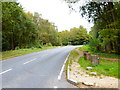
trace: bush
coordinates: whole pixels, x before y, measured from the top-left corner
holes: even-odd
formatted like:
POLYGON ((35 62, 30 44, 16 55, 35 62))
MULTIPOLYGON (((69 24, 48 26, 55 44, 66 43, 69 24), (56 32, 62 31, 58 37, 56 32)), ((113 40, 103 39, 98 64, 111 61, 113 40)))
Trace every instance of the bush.
POLYGON ((51 43, 47 43, 43 46, 52 46, 52 44, 51 43))
POLYGON ((20 49, 19 46, 16 46, 15 49, 16 50, 20 49))
POLYGON ((91 51, 97 52, 98 50, 99 52, 100 47, 99 40, 96 38, 90 37, 89 40, 89 44, 91 51))
POLYGON ((35 47, 31 47, 32 51, 34 48, 35 47))
POLYGON ((40 45, 36 46, 36 48, 43 48, 41 47, 43 46, 40 45))

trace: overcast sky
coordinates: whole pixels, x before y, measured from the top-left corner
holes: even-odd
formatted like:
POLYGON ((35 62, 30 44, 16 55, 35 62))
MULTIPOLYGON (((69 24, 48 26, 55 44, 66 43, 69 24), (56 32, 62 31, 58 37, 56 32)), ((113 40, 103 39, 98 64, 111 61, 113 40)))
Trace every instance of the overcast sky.
POLYGON ((93 26, 93 24, 88 22, 86 19, 81 17, 80 13, 72 12, 70 14, 70 9, 68 7, 67 3, 63 2, 65 1, 59 0, 19 0, 17 1, 21 4, 25 11, 29 11, 33 13, 36 12, 40 13, 44 19, 48 19, 50 22, 54 22, 57 27, 58 27, 58 31, 69 30, 71 29, 69 28, 78 27, 81 25, 82 25, 89 31, 91 26, 93 26))

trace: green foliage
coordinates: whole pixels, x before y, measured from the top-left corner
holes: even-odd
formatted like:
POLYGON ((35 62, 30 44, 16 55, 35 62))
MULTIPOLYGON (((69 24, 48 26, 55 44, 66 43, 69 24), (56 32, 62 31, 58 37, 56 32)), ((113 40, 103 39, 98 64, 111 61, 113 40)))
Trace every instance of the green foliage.
POLYGON ((118 15, 120 14, 118 10, 119 8, 120 10, 120 7, 117 5, 120 5, 120 3, 118 2, 114 2, 116 3, 110 2, 98 3, 94 2, 94 3, 91 2, 87 4, 82 8, 84 15, 88 15, 90 20, 90 18, 92 18, 94 22, 94 27, 92 28, 90 33, 91 37, 89 39, 89 44, 92 50, 97 51, 99 51, 107 53, 111 53, 118 54, 120 53, 120 49, 118 48, 120 43, 119 39, 120 39, 119 37, 120 33, 120 23, 119 21, 120 19, 118 15), (94 11, 89 8, 96 8, 97 10, 94 9, 94 11), (88 14, 86 13, 85 12, 86 9, 88 12, 88 14), (94 13, 95 11, 97 12, 92 15, 93 11, 94 13), (91 17, 94 16, 96 17, 91 17), (83 9, 84 7, 84 11, 83 9))
POLYGON ((87 51, 91 53, 92 54, 99 55, 101 57, 112 58, 116 58, 116 59, 120 58, 120 55, 115 54, 103 53, 97 52, 91 49, 92 48, 88 45, 84 45, 84 46, 77 48, 81 51, 87 51))
POLYGON ((88 40, 88 36, 87 32, 85 28, 82 27, 84 26, 81 26, 78 28, 75 27, 70 29, 70 31, 67 30, 60 32, 61 41, 63 42, 60 42, 64 45, 68 45, 69 43, 73 45, 77 45, 84 44, 82 43, 88 40))
POLYGON ((79 55, 79 53, 74 50, 71 51, 66 64, 66 68, 68 68, 68 65, 71 65, 75 59, 75 57, 79 55))
POLYGON ((118 78, 120 78, 120 76, 118 74, 118 62, 109 61, 104 59, 100 59, 100 64, 96 66, 92 66, 90 61, 88 61, 84 60, 84 57, 80 57, 79 61, 78 62, 82 68, 83 67, 85 70, 87 66, 88 67, 92 67, 94 68, 90 71, 95 72, 97 72, 98 75, 103 74, 103 75, 112 76, 118 78))
POLYGON ((52 44, 51 43, 47 43, 43 46, 52 46, 52 44))
MULTIPOLYGON (((103 52, 110 53, 120 54, 120 49, 118 45, 120 45, 120 39, 119 41, 120 37, 119 38, 120 34, 120 2, 92 2, 88 1, 82 6, 80 6, 81 15, 84 17, 87 17, 89 22, 93 22, 94 24, 94 25, 91 29, 90 34, 89 43, 91 47, 91 49, 95 51, 99 51, 103 52)), ((76 5, 73 3, 79 2, 79 0, 64 0, 68 3, 72 5, 70 8, 72 8, 74 10, 72 6, 76 5)))
POLYGON ((96 38, 89 37, 89 44, 91 51, 97 52, 99 47, 100 47, 99 42, 100 41, 96 38))
POLYGON ((47 20, 43 19, 39 13, 35 12, 34 15, 31 13, 30 12, 26 13, 25 13, 23 9, 19 4, 20 3, 12 2, 2 2, 2 14, 3 12, 2 21, 2 47, 3 45, 2 49, 3 51, 8 50, 12 50, 22 48, 40 47, 41 49, 41 45, 48 43, 51 43, 51 45, 58 45, 59 43, 58 36, 58 32, 55 25, 47 20))
POLYGON ((88 45, 82 45, 84 46, 77 48, 81 51, 90 51, 89 47, 90 48, 88 45))

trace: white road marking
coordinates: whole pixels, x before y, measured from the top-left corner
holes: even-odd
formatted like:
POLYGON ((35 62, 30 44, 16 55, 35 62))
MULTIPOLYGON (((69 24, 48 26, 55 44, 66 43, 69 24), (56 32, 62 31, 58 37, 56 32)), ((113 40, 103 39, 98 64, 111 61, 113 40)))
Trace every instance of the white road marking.
POLYGON ((0 75, 12 70, 13 69, 10 69, 6 70, 0 73, 0 75))
POLYGON ((54 88, 59 88, 56 86, 54 86, 54 88))
POLYGON ((66 62, 68 59, 70 53, 69 53, 65 61, 64 62, 64 63, 58 76, 58 80, 60 80, 65 66, 66 62))
POLYGON ((65 67, 64 63, 63 65, 60 72, 58 76, 58 80, 60 80, 62 75, 62 73, 64 69, 64 65, 65 67))
POLYGON ((67 75, 68 80, 69 78, 69 66, 68 64, 67 75))
POLYGON ((38 58, 34 58, 34 59, 28 61, 22 64, 26 64, 31 62, 37 59, 38 58))

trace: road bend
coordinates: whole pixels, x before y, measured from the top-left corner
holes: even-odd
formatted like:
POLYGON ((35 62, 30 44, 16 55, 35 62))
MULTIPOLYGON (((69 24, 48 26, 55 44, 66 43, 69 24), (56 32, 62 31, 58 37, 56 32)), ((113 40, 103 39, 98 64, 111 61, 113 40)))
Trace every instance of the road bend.
POLYGON ((79 46, 65 46, 67 47, 62 47, 51 49, 46 50, 29 54, 13 58, 2 61, 2 72, 1 70, 0 75, 3 77, 0 77, 2 80, 2 88, 77 88, 71 84, 69 84, 66 80, 66 78, 64 70, 64 64, 67 57, 71 50, 75 49, 77 47, 81 47, 79 46))

